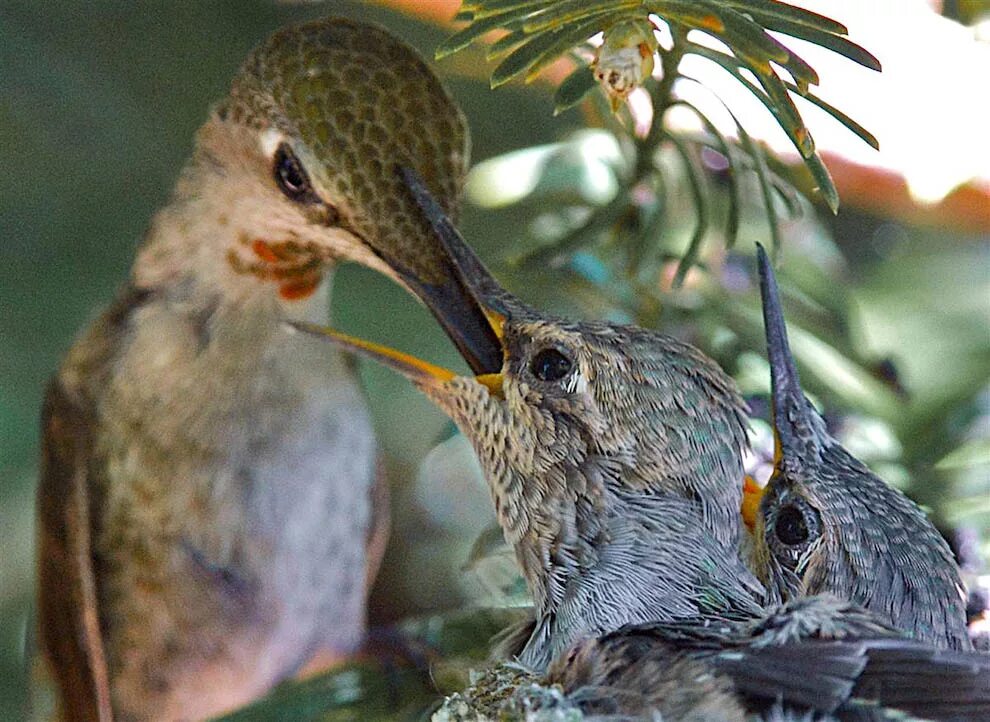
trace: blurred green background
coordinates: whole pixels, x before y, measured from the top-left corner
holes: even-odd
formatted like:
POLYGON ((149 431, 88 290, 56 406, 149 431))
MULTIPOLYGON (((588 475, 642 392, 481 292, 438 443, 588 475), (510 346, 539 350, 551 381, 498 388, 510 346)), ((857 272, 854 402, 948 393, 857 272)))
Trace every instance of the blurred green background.
MULTIPOLYGON (((380 8, 347 2, 294 6, 242 1, 109 2, 5 0, 0 6, 0 136, 5 160, 0 178, 0 509, 0 719, 17 719, 23 708, 27 678, 22 649, 31 614, 33 501, 38 451, 38 412, 43 387, 78 330, 109 300, 123 279, 152 212, 166 200, 197 129, 250 48, 282 24, 331 12, 381 22, 429 55, 447 31, 380 8)), ((784 278, 795 332, 807 387, 825 407, 843 439, 879 472, 934 510, 940 523, 984 540, 990 511, 990 471, 986 465, 990 415, 990 238, 981 234, 956 235, 846 209, 823 224, 808 206, 804 218, 784 227, 784 278)), ((546 239, 582 205, 595 205, 585 191, 601 165, 579 141, 552 148, 529 197, 495 211, 468 203, 461 228, 512 289, 531 301, 573 314, 608 316, 654 324, 700 344, 735 374, 749 395, 764 394, 768 382, 750 274, 752 240, 765 240, 765 227, 750 213, 736 253, 725 255, 718 240, 708 241, 711 276, 647 309, 611 294, 599 258, 615 251, 607 243, 575 258, 562 271, 511 269, 504 257, 546 239)), ((376 367, 361 366, 395 486, 396 532, 376 598, 374 614, 384 620, 424 608, 456 606, 466 592, 458 580, 476 518, 486 517, 485 492, 477 485, 435 510, 414 483, 425 456, 449 431, 447 421, 402 380, 376 367)), ((489 90, 480 54, 467 54, 437 66, 469 117, 474 163, 530 146, 572 139, 586 120, 575 110, 553 119, 549 92, 539 85, 489 90)), ((337 325, 444 364, 463 368, 423 310, 395 286, 363 269, 347 267, 334 287, 337 325)), ((674 193, 662 244, 681 249, 689 233, 674 193)), ((514 156, 491 172, 511 176, 534 157, 514 156)), ((489 202, 495 191, 477 179, 471 198, 489 202)), ((425 476, 448 464, 433 454, 425 476)))

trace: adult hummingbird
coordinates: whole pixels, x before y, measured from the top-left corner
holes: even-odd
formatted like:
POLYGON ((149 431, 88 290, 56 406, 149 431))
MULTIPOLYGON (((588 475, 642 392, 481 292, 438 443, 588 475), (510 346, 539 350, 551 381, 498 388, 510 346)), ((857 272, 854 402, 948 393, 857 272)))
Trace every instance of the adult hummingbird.
POLYGON ((734 382, 700 351, 675 339, 632 326, 559 320, 535 311, 500 287, 457 233, 422 183, 407 171, 405 179, 451 255, 480 315, 488 318, 502 362, 498 372, 462 377, 404 354, 308 324, 297 327, 327 335, 340 346, 369 355, 407 376, 453 419, 474 446, 490 486, 499 523, 516 557, 535 603, 536 623, 518 659, 538 670, 576 640, 612 631, 626 624, 702 615, 747 615, 760 611, 764 591, 735 552, 738 542, 743 450, 746 444, 746 411, 734 382))
POLYGON ((771 369, 773 424, 776 447, 774 471, 762 494, 754 524, 755 562, 759 577, 784 600, 829 592, 867 608, 918 639, 954 649, 971 649, 966 623, 966 599, 958 566, 947 543, 916 504, 874 474, 827 433, 824 421, 802 392, 796 366, 790 351, 775 275, 765 252, 760 246, 757 253, 768 354, 771 369))
POLYGON ((445 302, 444 320, 456 319, 463 354, 477 372, 497 370, 502 358, 479 356, 492 348, 485 319, 472 325, 455 310, 475 308, 440 245, 392 170, 399 160, 421 173, 448 213, 455 211, 467 163, 468 139, 462 114, 426 64, 411 48, 376 26, 330 18, 280 30, 251 54, 197 135, 196 146, 168 205, 156 214, 117 301, 78 338, 49 386, 44 406, 38 552, 40 645, 60 691, 62 715, 73 720, 205 718, 247 702, 316 658, 323 663, 351 654, 363 639, 366 595, 385 541, 387 516, 381 480, 376 480, 376 445, 363 396, 348 360, 309 337, 287 331, 283 319, 326 320, 332 270, 339 261, 355 260, 400 281, 428 303, 445 302))

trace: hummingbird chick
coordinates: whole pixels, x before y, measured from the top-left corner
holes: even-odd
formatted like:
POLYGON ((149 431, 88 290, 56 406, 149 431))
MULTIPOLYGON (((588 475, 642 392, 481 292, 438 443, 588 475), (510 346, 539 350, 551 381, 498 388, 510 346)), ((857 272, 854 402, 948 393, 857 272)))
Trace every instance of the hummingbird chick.
MULTIPOLYGON (((281 29, 252 53, 233 81, 229 95, 210 112, 169 204, 155 216, 119 298, 73 345, 47 392, 43 415, 38 554, 40 647, 59 689, 65 719, 200 719, 245 704, 315 659, 328 662, 351 654, 364 638, 366 594, 382 551, 387 528, 382 479, 376 479, 377 450, 364 398, 348 360, 308 337, 286 332, 284 319, 327 320, 331 270, 338 261, 358 261, 399 281, 427 303, 475 312, 442 247, 392 169, 398 160, 421 173, 448 213, 455 212, 467 165, 468 139, 462 114, 426 64, 411 48, 376 26, 331 18, 281 29)), ((446 308, 441 316, 458 322, 456 341, 476 373, 499 370, 502 355, 489 356, 492 331, 483 317, 471 318, 446 308)))
MULTIPOLYGON (((504 688, 494 698, 500 712, 539 711, 541 700, 578 707, 593 718, 695 720, 794 719, 835 714, 842 718, 885 719, 904 710, 937 719, 981 718, 990 712, 990 658, 938 649, 908 638, 871 612, 827 594, 798 599, 781 607, 765 607, 764 591, 739 560, 739 508, 721 518, 719 501, 739 501, 739 467, 746 423, 732 382, 697 350, 659 334, 617 324, 564 322, 537 313, 499 287, 412 173, 405 177, 498 339, 504 359, 500 372, 461 377, 406 354, 309 324, 294 324, 403 373, 449 414, 474 445, 490 485, 500 525, 516 554, 536 607, 536 624, 519 659, 527 668, 549 669, 542 682, 562 688, 566 696, 536 693, 524 674, 517 694, 506 699, 504 688), (945 691, 933 696, 931 683, 945 691)), ((470 699, 457 699, 456 715, 481 699, 480 686, 470 699)))
POLYGON ((768 353, 772 379, 772 411, 777 460, 771 477, 762 494, 754 527, 756 570, 766 585, 783 600, 829 592, 870 610, 915 638, 953 649, 971 649, 966 623, 966 598, 957 563, 948 545, 920 508, 899 491, 889 486, 827 433, 824 421, 802 392, 796 366, 790 351, 776 279, 764 249, 757 251, 768 353))
POLYGON ((481 314, 489 319, 503 363, 498 372, 464 377, 392 350, 310 325, 297 326, 327 336, 340 346, 368 355, 406 375, 455 421, 474 447, 492 491, 498 521, 515 554, 536 606, 536 624, 519 658, 522 663, 539 670, 577 639, 603 634, 630 623, 708 615, 748 615, 760 611, 764 591, 734 551, 738 543, 743 451, 746 445, 746 409, 733 381, 697 349, 667 336, 619 324, 560 321, 531 309, 497 285, 415 177, 407 173, 407 181, 450 253, 481 314))
POLYGON ((704 618, 626 627, 603 637, 584 640, 554 661, 541 683, 561 689, 566 703, 577 704, 584 714, 653 721, 658 715, 672 722, 742 722, 746 720, 870 720, 913 719, 972 721, 990 719, 990 656, 942 649, 906 637, 875 614, 828 594, 800 598, 746 621, 726 621, 704 618))

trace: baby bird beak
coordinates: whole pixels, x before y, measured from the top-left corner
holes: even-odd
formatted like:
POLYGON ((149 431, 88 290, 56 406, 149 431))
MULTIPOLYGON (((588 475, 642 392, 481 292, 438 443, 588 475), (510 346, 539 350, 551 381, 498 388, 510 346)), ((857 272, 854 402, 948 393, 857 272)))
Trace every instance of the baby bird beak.
POLYGON ((794 358, 790 350, 785 322, 777 283, 771 263, 763 247, 757 244, 757 256, 768 357, 771 373, 772 397, 772 421, 775 443, 775 467, 779 467, 783 457, 798 456, 809 443, 815 443, 817 425, 810 415, 815 413, 803 394, 794 358))
MULTIPOLYGON (((374 360, 404 376, 418 386, 425 390, 438 391, 448 382, 456 378, 457 374, 450 370, 386 346, 348 335, 331 328, 309 323, 292 321, 288 323, 297 330, 317 336, 348 352, 374 360)), ((502 373, 489 373, 476 375, 474 379, 486 387, 493 395, 502 396, 502 373)))

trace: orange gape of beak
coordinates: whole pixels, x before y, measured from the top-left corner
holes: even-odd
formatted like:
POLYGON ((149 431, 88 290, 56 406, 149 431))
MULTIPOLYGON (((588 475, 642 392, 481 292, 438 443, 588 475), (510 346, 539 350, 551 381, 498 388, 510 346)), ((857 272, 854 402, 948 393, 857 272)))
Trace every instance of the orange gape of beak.
POLYGON ((744 523, 751 533, 754 531, 761 501, 766 488, 760 486, 751 476, 747 475, 744 477, 743 490, 743 496, 741 506, 741 513, 744 523))

